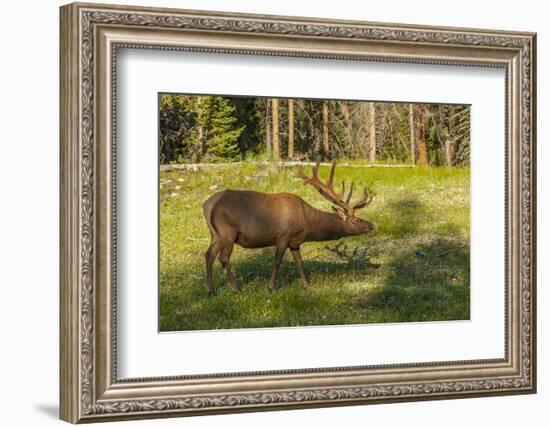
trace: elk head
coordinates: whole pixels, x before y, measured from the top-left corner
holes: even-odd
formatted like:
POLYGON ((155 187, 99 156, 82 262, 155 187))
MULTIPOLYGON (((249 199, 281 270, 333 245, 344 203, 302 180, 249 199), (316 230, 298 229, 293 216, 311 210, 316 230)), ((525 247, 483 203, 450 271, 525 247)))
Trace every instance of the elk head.
POLYGON ((296 176, 302 179, 305 183, 313 186, 323 197, 331 202, 334 210, 344 224, 346 229, 350 235, 366 234, 372 231, 374 228, 373 224, 360 218, 355 215, 356 211, 366 207, 371 203, 372 199, 367 186, 364 187, 362 197, 358 200, 352 203, 351 198, 355 187, 352 181, 349 191, 345 197, 346 190, 344 181, 342 181, 342 187, 340 192, 336 192, 333 186, 336 164, 336 160, 333 160, 328 180, 324 182, 318 177, 318 173, 321 160, 317 160, 316 164, 312 168, 312 176, 310 177, 305 174, 301 166, 296 176))

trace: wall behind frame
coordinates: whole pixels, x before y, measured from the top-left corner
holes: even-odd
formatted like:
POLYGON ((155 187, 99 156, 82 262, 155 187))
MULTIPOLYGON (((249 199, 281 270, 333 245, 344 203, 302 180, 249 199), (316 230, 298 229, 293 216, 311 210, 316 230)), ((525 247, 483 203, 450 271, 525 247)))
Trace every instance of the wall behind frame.
MULTIPOLYGON (((5 425, 63 425, 57 419, 58 383, 58 173, 58 8, 63 2, 52 0, 34 1, 3 4, 2 40, 0 153, 0 260, 0 314, 3 342, 0 362, 2 417, 5 425)), ((550 243, 541 237, 550 235, 550 227, 541 218, 550 217, 550 195, 544 191, 550 179, 550 168, 538 167, 538 200, 539 303, 538 325, 539 395, 518 396, 273 412, 150 421, 125 422, 123 426, 211 426, 226 425, 253 426, 306 425, 329 426, 344 423, 349 426, 376 425, 398 425, 406 420, 408 426, 519 425, 542 426, 550 401, 550 378, 546 364, 550 354, 550 340, 545 334, 550 317, 548 308, 550 293, 544 285, 550 280, 550 266, 543 262, 550 252, 550 243)), ((450 5, 437 1, 388 1, 382 2, 283 0, 272 2, 205 0, 120 1, 109 0, 113 3, 138 5, 331 18, 532 31, 538 31, 538 117, 550 117, 550 100, 543 95, 549 92, 544 76, 550 75, 550 58, 543 53, 550 51, 550 30, 546 23, 543 3, 533 0, 484 2, 465 0, 450 5)), ((548 139, 550 126, 539 119, 538 136, 538 162, 540 166, 550 162, 550 149, 542 142, 548 139)))

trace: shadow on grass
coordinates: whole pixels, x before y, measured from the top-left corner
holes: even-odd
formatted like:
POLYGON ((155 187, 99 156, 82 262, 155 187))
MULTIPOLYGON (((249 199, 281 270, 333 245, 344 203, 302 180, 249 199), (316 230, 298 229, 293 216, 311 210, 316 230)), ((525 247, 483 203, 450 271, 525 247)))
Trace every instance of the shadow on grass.
POLYGON ((392 237, 400 238, 417 233, 420 227, 431 218, 424 206, 415 194, 411 193, 406 193, 397 198, 388 201, 382 210, 383 214, 378 229, 382 233, 392 237))
MULTIPOLYGON (((349 257, 344 262, 335 260, 303 259, 304 269, 306 276, 311 283, 313 277, 318 275, 333 274, 337 276, 345 275, 347 277, 359 276, 363 277, 370 271, 378 266, 369 262, 368 258, 356 259, 349 257)), ((240 284, 245 288, 252 283, 259 282, 267 284, 272 272, 274 256, 273 250, 259 252, 261 253, 249 257, 236 263, 233 268, 240 284)), ((278 272, 276 283, 277 289, 281 289, 289 286, 299 286, 299 274, 296 265, 287 250, 287 252, 278 272)))
MULTIPOLYGON (((329 260, 309 259, 304 257, 303 262, 305 274, 312 286, 320 275, 326 283, 327 276, 333 275, 338 278, 344 276, 348 279, 363 278, 374 269, 378 269, 381 265, 371 263, 367 257, 340 256, 335 259, 328 249, 324 249, 329 260)), ((250 251, 248 257, 231 261, 231 269, 240 287, 245 291, 251 287, 260 289, 266 287, 272 273, 274 257, 274 252, 272 248, 261 250, 250 251)), ((206 291, 204 287, 205 281, 205 274, 197 275, 191 275, 186 271, 173 271, 162 274, 161 283, 172 283, 179 286, 184 282, 187 289, 194 289, 193 293, 204 297, 206 291)), ((291 287, 300 287, 299 274, 295 263, 287 250, 277 274, 276 285, 278 290, 291 287)), ((226 274, 216 259, 213 270, 213 286, 216 293, 229 286, 226 274)))
POLYGON ((463 241, 447 239, 436 239, 427 244, 421 245, 414 249, 408 249, 396 254, 385 267, 384 281, 382 285, 373 289, 365 299, 355 302, 364 308, 378 313, 379 322, 397 321, 401 322, 418 321, 466 320, 470 318, 470 257, 469 244, 463 241))

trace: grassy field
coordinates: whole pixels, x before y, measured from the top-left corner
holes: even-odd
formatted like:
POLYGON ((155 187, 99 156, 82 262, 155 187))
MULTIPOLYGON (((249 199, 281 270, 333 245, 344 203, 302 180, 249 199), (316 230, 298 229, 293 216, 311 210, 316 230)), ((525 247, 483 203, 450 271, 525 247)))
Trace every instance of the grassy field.
MULTIPOLYGON (((375 196, 371 205, 358 214, 375 225, 375 231, 367 236, 348 237, 336 242, 305 243, 302 247, 304 265, 311 287, 305 291, 300 285, 296 268, 288 251, 277 277, 278 292, 273 294, 266 289, 272 266, 273 249, 243 249, 236 246, 231 260, 233 271, 244 292, 240 295, 232 292, 217 261, 214 267, 215 296, 208 296, 203 285, 205 276, 204 253, 211 239, 202 214, 202 202, 210 195, 225 188, 246 189, 269 192, 294 192, 316 207, 330 211, 330 205, 312 188, 293 177, 295 170, 268 165, 241 164, 209 171, 176 170, 161 172, 160 211, 160 331, 326 325, 389 322, 433 321, 470 319, 470 256, 469 247, 470 215, 469 168, 356 168, 337 166, 336 179, 352 180, 360 186, 367 182, 375 196)), ((320 176, 326 178, 329 168, 322 168, 320 176)))

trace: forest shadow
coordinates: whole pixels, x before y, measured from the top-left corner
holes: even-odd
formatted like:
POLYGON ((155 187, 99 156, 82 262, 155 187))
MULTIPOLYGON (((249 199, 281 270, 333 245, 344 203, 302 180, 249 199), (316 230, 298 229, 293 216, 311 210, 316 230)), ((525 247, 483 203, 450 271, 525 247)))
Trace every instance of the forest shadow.
MULTIPOLYGON (((331 274, 340 275, 344 274, 348 277, 360 276, 364 277, 365 273, 380 268, 379 264, 371 263, 368 255, 363 251, 357 257, 340 253, 336 255, 328 243, 324 248, 318 248, 323 252, 315 255, 316 259, 310 258, 306 255, 302 255, 304 269, 306 276, 311 281, 311 275, 319 274, 324 275, 331 274)), ((232 272, 238 283, 243 289, 256 282, 267 285, 272 273, 274 258, 274 249, 270 248, 248 250, 245 257, 233 257, 230 263, 232 272)), ((183 281, 191 288, 195 288, 203 293, 206 274, 204 265, 201 265, 201 275, 192 274, 185 265, 179 265, 178 268, 167 270, 162 273, 161 282, 170 282, 178 284, 183 281)), ((299 283, 299 274, 295 262, 287 249, 277 274, 276 283, 277 288, 281 288, 299 283)), ((213 266, 213 283, 215 289, 228 284, 226 275, 217 259, 213 266)), ((368 244, 364 243, 358 248, 367 249, 368 244)), ((198 257, 203 254, 198 253, 194 254, 198 257)))
MULTIPOLYGON (((367 257, 361 258, 345 257, 341 256, 340 260, 336 259, 332 259, 324 260, 303 258, 304 272, 311 282, 311 276, 319 274, 330 274, 341 275, 345 274, 347 278, 359 277, 363 277, 370 271, 379 267, 379 265, 371 263, 367 257)), ((240 285, 245 287, 252 282, 259 281, 266 284, 270 278, 272 272, 274 256, 274 250, 264 250, 257 254, 238 261, 233 264, 233 269, 240 285)), ((283 288, 295 284, 299 278, 297 267, 289 252, 287 251, 279 269, 277 276, 276 284, 277 288, 283 288)), ((328 255, 329 249, 325 248, 328 255)))
POLYGON ((383 208, 385 214, 385 218, 379 226, 379 232, 397 238, 403 237, 417 233, 420 225, 431 218, 423 203, 422 204, 417 195, 413 193, 408 193, 388 201, 383 208))
POLYGON ((428 243, 399 252, 390 261, 384 265, 385 272, 382 285, 375 288, 369 293, 367 298, 356 303, 372 311, 378 310, 387 312, 387 317, 397 319, 401 322, 418 321, 466 320, 470 318, 470 250, 468 242, 452 239, 434 239, 428 243))

